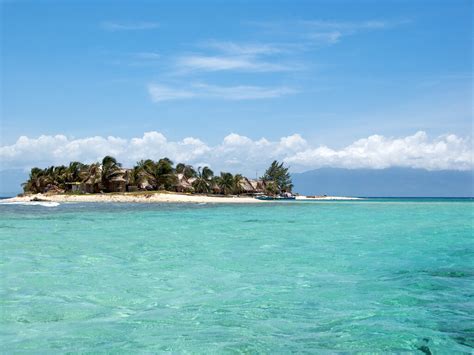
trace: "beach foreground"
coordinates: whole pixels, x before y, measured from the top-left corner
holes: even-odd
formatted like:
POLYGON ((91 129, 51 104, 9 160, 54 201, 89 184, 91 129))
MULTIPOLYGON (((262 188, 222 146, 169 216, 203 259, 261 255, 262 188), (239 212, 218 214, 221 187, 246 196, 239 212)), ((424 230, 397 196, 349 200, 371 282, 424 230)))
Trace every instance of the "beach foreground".
MULTIPOLYGON (((11 198, 1 201, 7 203, 11 202, 20 203, 35 201, 56 202, 60 203, 69 202, 113 202, 136 203, 253 203, 258 203, 273 202, 258 200, 253 197, 231 196, 213 196, 194 194, 186 194, 159 192, 148 192, 144 193, 114 193, 74 195, 70 194, 30 194, 11 198)), ((355 200, 359 198, 348 197, 328 196, 314 197, 310 198, 305 196, 298 196, 297 200, 355 200)))

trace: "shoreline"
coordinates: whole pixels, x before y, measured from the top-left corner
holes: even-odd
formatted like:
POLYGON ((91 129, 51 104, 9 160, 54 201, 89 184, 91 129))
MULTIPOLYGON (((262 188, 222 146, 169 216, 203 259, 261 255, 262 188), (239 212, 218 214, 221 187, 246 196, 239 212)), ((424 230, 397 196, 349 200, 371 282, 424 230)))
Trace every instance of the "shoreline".
POLYGON ((336 196, 320 196, 314 197, 302 196, 298 196, 297 195, 296 200, 305 201, 303 200, 314 201, 322 201, 326 200, 333 201, 342 201, 359 200, 363 200, 363 198, 356 197, 336 196))
MULTIPOLYGON (((236 203, 245 203, 250 204, 274 202, 276 201, 265 201, 246 196, 215 196, 192 194, 169 193, 161 192, 145 192, 141 193, 115 193, 93 194, 76 195, 70 194, 34 194, 3 199, 1 203, 50 202, 62 203, 73 202, 111 203, 115 202, 122 203, 227 203, 231 204, 236 203)), ((348 197, 328 196, 314 197, 298 196, 295 201, 344 200, 360 200, 360 198, 348 197)))

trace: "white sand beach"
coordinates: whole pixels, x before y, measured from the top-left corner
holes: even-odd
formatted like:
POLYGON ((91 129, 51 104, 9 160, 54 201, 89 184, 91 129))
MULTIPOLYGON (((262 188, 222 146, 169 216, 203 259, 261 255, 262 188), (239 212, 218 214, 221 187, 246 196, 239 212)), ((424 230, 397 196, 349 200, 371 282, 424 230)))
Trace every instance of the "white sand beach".
MULTIPOLYGON (((273 201, 264 201, 256 199, 252 197, 230 196, 213 196, 194 194, 166 193, 161 192, 148 192, 144 193, 112 193, 75 195, 71 194, 31 194, 2 200, 2 203, 19 203, 44 201, 61 203, 70 202, 111 202, 134 203, 253 203, 267 203, 273 201)), ((353 200, 358 198, 346 197, 327 196, 319 197, 313 197, 309 198, 305 196, 298 196, 295 200, 353 200)))
POLYGON ((212 196, 193 194, 164 193, 158 192, 150 192, 148 193, 113 193, 76 195, 70 194, 34 194, 15 197, 3 200, 4 203, 13 202, 46 201, 63 203, 66 202, 112 202, 135 203, 260 203, 264 202, 251 197, 212 196))

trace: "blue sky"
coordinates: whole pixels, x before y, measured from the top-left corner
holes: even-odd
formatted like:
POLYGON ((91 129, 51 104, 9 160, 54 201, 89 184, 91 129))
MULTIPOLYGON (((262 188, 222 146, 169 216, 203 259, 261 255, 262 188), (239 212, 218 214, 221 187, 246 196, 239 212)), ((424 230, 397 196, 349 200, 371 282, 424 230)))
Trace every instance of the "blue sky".
MULTIPOLYGON (((303 137, 287 161, 298 164, 311 155, 311 163, 301 163, 301 169, 332 164, 329 160, 321 164, 314 157, 314 150, 323 145, 339 153, 359 140, 375 135, 384 137, 390 143, 407 140, 421 130, 427 137, 421 137, 419 145, 451 144, 446 134, 463 141, 449 152, 453 157, 464 154, 466 160, 458 167, 467 168, 472 160, 472 1, 136 1, 132 2, 8 1, 2 3, 2 146, 6 168, 28 167, 34 163, 24 145, 30 144, 32 150, 45 149, 43 157, 52 149, 62 149, 64 160, 81 156, 87 160, 109 151, 131 161, 141 155, 126 156, 126 148, 115 149, 109 142, 95 142, 98 148, 87 155, 69 154, 76 140, 114 136, 132 143, 133 138, 143 138, 144 132, 159 132, 167 141, 181 147, 183 138, 191 137, 205 143, 205 149, 220 150, 229 134, 238 135, 241 145, 255 144, 263 137, 270 142, 282 142, 283 137, 303 137), (35 140, 42 134, 56 141, 45 146, 35 140), (27 136, 28 142, 18 143, 21 136, 27 136), (64 136, 67 140, 55 139, 56 135, 64 136), (22 166, 10 162, 23 160, 22 166)), ((196 151, 176 151, 166 147, 158 151, 195 163, 207 163, 202 155, 186 159, 196 151)), ((455 162, 445 165, 438 162, 437 169, 457 167, 455 162)), ((56 156, 39 162, 46 164, 62 160, 56 156)), ((404 157, 399 155, 389 166, 400 165, 404 157)), ((240 153, 235 151, 226 161, 238 160, 240 153)), ((352 166, 347 163, 333 163, 338 166, 352 166)), ((429 162, 421 167, 430 168, 429 162)))

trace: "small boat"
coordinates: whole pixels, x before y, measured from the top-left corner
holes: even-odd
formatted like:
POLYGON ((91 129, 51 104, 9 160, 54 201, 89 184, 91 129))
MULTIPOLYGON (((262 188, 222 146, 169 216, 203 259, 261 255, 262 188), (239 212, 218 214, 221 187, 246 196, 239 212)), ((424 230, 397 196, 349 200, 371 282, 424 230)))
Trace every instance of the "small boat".
POLYGON ((254 197, 259 200, 294 200, 297 198, 294 196, 273 196, 262 195, 254 197))

